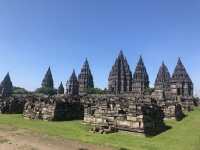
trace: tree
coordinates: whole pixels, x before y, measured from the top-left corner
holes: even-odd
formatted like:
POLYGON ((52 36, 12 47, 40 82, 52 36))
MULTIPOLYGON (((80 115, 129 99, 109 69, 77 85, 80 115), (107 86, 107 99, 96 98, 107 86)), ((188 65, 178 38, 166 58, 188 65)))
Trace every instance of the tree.
POLYGON ((13 94, 28 94, 29 93, 26 89, 19 87, 13 87, 13 94))
POLYGON ((85 91, 87 94, 105 94, 106 92, 106 91, 99 88, 90 88, 85 91))
POLYGON ((57 92, 57 90, 55 89, 45 87, 41 87, 41 88, 36 89, 35 93, 38 93, 48 95, 55 95, 57 92))

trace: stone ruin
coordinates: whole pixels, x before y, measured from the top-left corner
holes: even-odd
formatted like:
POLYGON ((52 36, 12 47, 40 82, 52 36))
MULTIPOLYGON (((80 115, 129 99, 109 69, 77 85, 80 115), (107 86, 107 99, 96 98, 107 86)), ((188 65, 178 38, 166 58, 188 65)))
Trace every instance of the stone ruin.
POLYGON ((94 125, 93 132, 108 133, 115 131, 120 130, 150 134, 154 134, 158 133, 165 128, 164 121, 163 123, 164 115, 163 111, 152 99, 144 98, 136 98, 130 95, 108 95, 90 95, 83 97, 84 103, 84 122, 94 125))
POLYGON ((26 101, 25 95, 20 95, 22 94, 16 95, 12 95, 13 89, 13 85, 8 72, 5 77, 1 83, 0 86, 0 113, 3 114, 12 114, 23 113, 24 105, 26 101))
POLYGON ((138 132, 144 132, 142 133, 157 131, 157 128, 163 127, 163 119, 175 119, 179 121, 185 116, 183 111, 190 111, 194 108, 193 84, 187 72, 180 59, 179 59, 174 71, 172 77, 171 77, 167 67, 163 62, 160 68, 155 81, 155 88, 151 90, 149 87, 149 78, 142 57, 140 57, 133 76, 130 69, 127 61, 121 50, 120 53, 111 69, 108 80, 108 94, 102 95, 88 95, 83 97, 84 111, 84 121, 94 125, 93 131, 98 131, 102 133, 110 132, 118 130, 124 130, 138 132))
POLYGON ((16 95, 14 96, 4 97, 0 97, 0 113, 3 114, 22 114, 24 109, 24 106, 26 102, 26 96, 22 95, 16 95))
POLYGON ((24 118, 35 119, 45 120, 50 121, 58 121, 67 120, 82 119, 83 117, 83 108, 80 102, 80 97, 78 96, 72 96, 59 95, 55 96, 33 96, 27 97, 27 101, 24 107, 24 111, 23 114, 24 118))

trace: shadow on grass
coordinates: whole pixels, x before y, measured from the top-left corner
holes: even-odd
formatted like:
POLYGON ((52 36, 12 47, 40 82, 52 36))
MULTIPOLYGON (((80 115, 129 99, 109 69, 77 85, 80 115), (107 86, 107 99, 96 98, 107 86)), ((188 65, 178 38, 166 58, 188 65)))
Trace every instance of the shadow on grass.
POLYGON ((188 116, 184 114, 180 117, 176 118, 176 122, 177 121, 179 122, 183 120, 188 116))
POLYGON ((146 137, 151 137, 149 138, 162 134, 164 132, 165 132, 171 129, 173 127, 166 125, 163 126, 165 127, 159 128, 156 130, 146 129, 144 132, 144 133, 146 137))
POLYGON ((77 150, 89 150, 86 148, 80 148, 77 150))
POLYGON ((121 150, 130 150, 126 148, 121 147, 123 148, 118 149, 121 150))

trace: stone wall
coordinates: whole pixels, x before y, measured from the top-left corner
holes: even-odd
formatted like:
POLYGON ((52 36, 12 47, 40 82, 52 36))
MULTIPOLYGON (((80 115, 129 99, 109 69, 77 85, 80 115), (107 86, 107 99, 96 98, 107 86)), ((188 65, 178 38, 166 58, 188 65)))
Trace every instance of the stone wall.
POLYGON ((128 95, 89 95, 82 98, 84 102, 84 121, 91 124, 95 126, 98 126, 106 128, 110 127, 115 128, 119 130, 123 130, 136 132, 147 133, 156 133, 165 126, 163 121, 164 115, 163 111, 160 106, 158 106, 153 100, 148 97, 142 97, 138 98, 128 95))
POLYGON ((42 98, 41 96, 39 97, 35 96, 29 97, 25 105, 23 114, 25 118, 34 119, 38 119, 50 121, 56 120, 58 121, 65 120, 82 119, 83 117, 83 108, 80 102, 80 97, 76 96, 72 97, 73 96, 58 95, 60 96, 55 96, 47 97, 43 96, 42 98))
POLYGON ((1 97, 0 98, 0 113, 5 114, 14 114, 23 113, 24 105, 26 101, 26 96, 22 95, 15 95, 17 96, 1 97))

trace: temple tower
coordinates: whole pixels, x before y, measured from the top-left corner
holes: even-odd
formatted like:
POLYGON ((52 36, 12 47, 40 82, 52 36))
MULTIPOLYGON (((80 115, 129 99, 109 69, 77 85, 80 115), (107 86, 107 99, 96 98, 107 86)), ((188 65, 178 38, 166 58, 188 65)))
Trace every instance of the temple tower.
POLYGON ((77 77, 75 71, 73 70, 72 74, 67 82, 66 87, 66 94, 69 95, 78 95, 79 93, 79 85, 77 77))
POLYGON ((193 85, 192 81, 187 72, 183 64, 182 63, 180 58, 179 58, 173 74, 172 76, 171 83, 171 91, 173 95, 180 96, 193 96, 193 85))
POLYGON ((1 83, 0 85, 0 89, 1 95, 6 97, 11 95, 13 90, 13 86, 11 81, 9 73, 7 73, 5 77, 1 83))
POLYGON ((167 67, 164 63, 165 62, 163 62, 159 69, 159 71, 157 75, 157 77, 155 81, 154 88, 155 86, 155 90, 159 90, 166 91, 170 89, 170 74, 167 67))
POLYGON ((139 94, 143 94, 145 90, 145 89, 149 88, 149 78, 147 73, 146 68, 143 61, 142 57, 140 56, 139 60, 136 67, 135 71, 133 75, 133 82, 132 91, 135 93, 139 94))
POLYGON ((43 80, 42 81, 42 88, 45 88, 54 89, 54 83, 51 71, 50 67, 49 67, 45 75, 43 80))
POLYGON ((120 51, 119 55, 116 60, 115 63, 112 67, 112 69, 109 75, 108 82, 108 88, 110 92, 117 94, 126 92, 130 92, 132 89, 132 74, 127 61, 125 57, 124 56, 122 51, 120 51))
POLYGON ((86 59, 81 70, 81 72, 78 77, 79 87, 79 91, 80 93, 84 93, 88 91, 86 90, 90 88, 94 88, 94 86, 93 78, 89 65, 88 60, 86 59))
POLYGON ((170 91, 170 78, 171 80, 170 74, 167 67, 164 63, 165 62, 163 62, 159 69, 155 82, 154 86, 155 88, 154 93, 153 91, 152 95, 154 98, 162 100, 168 96, 170 91))
POLYGON ((61 82, 58 88, 57 93, 58 94, 64 94, 64 88, 62 82, 61 82))

